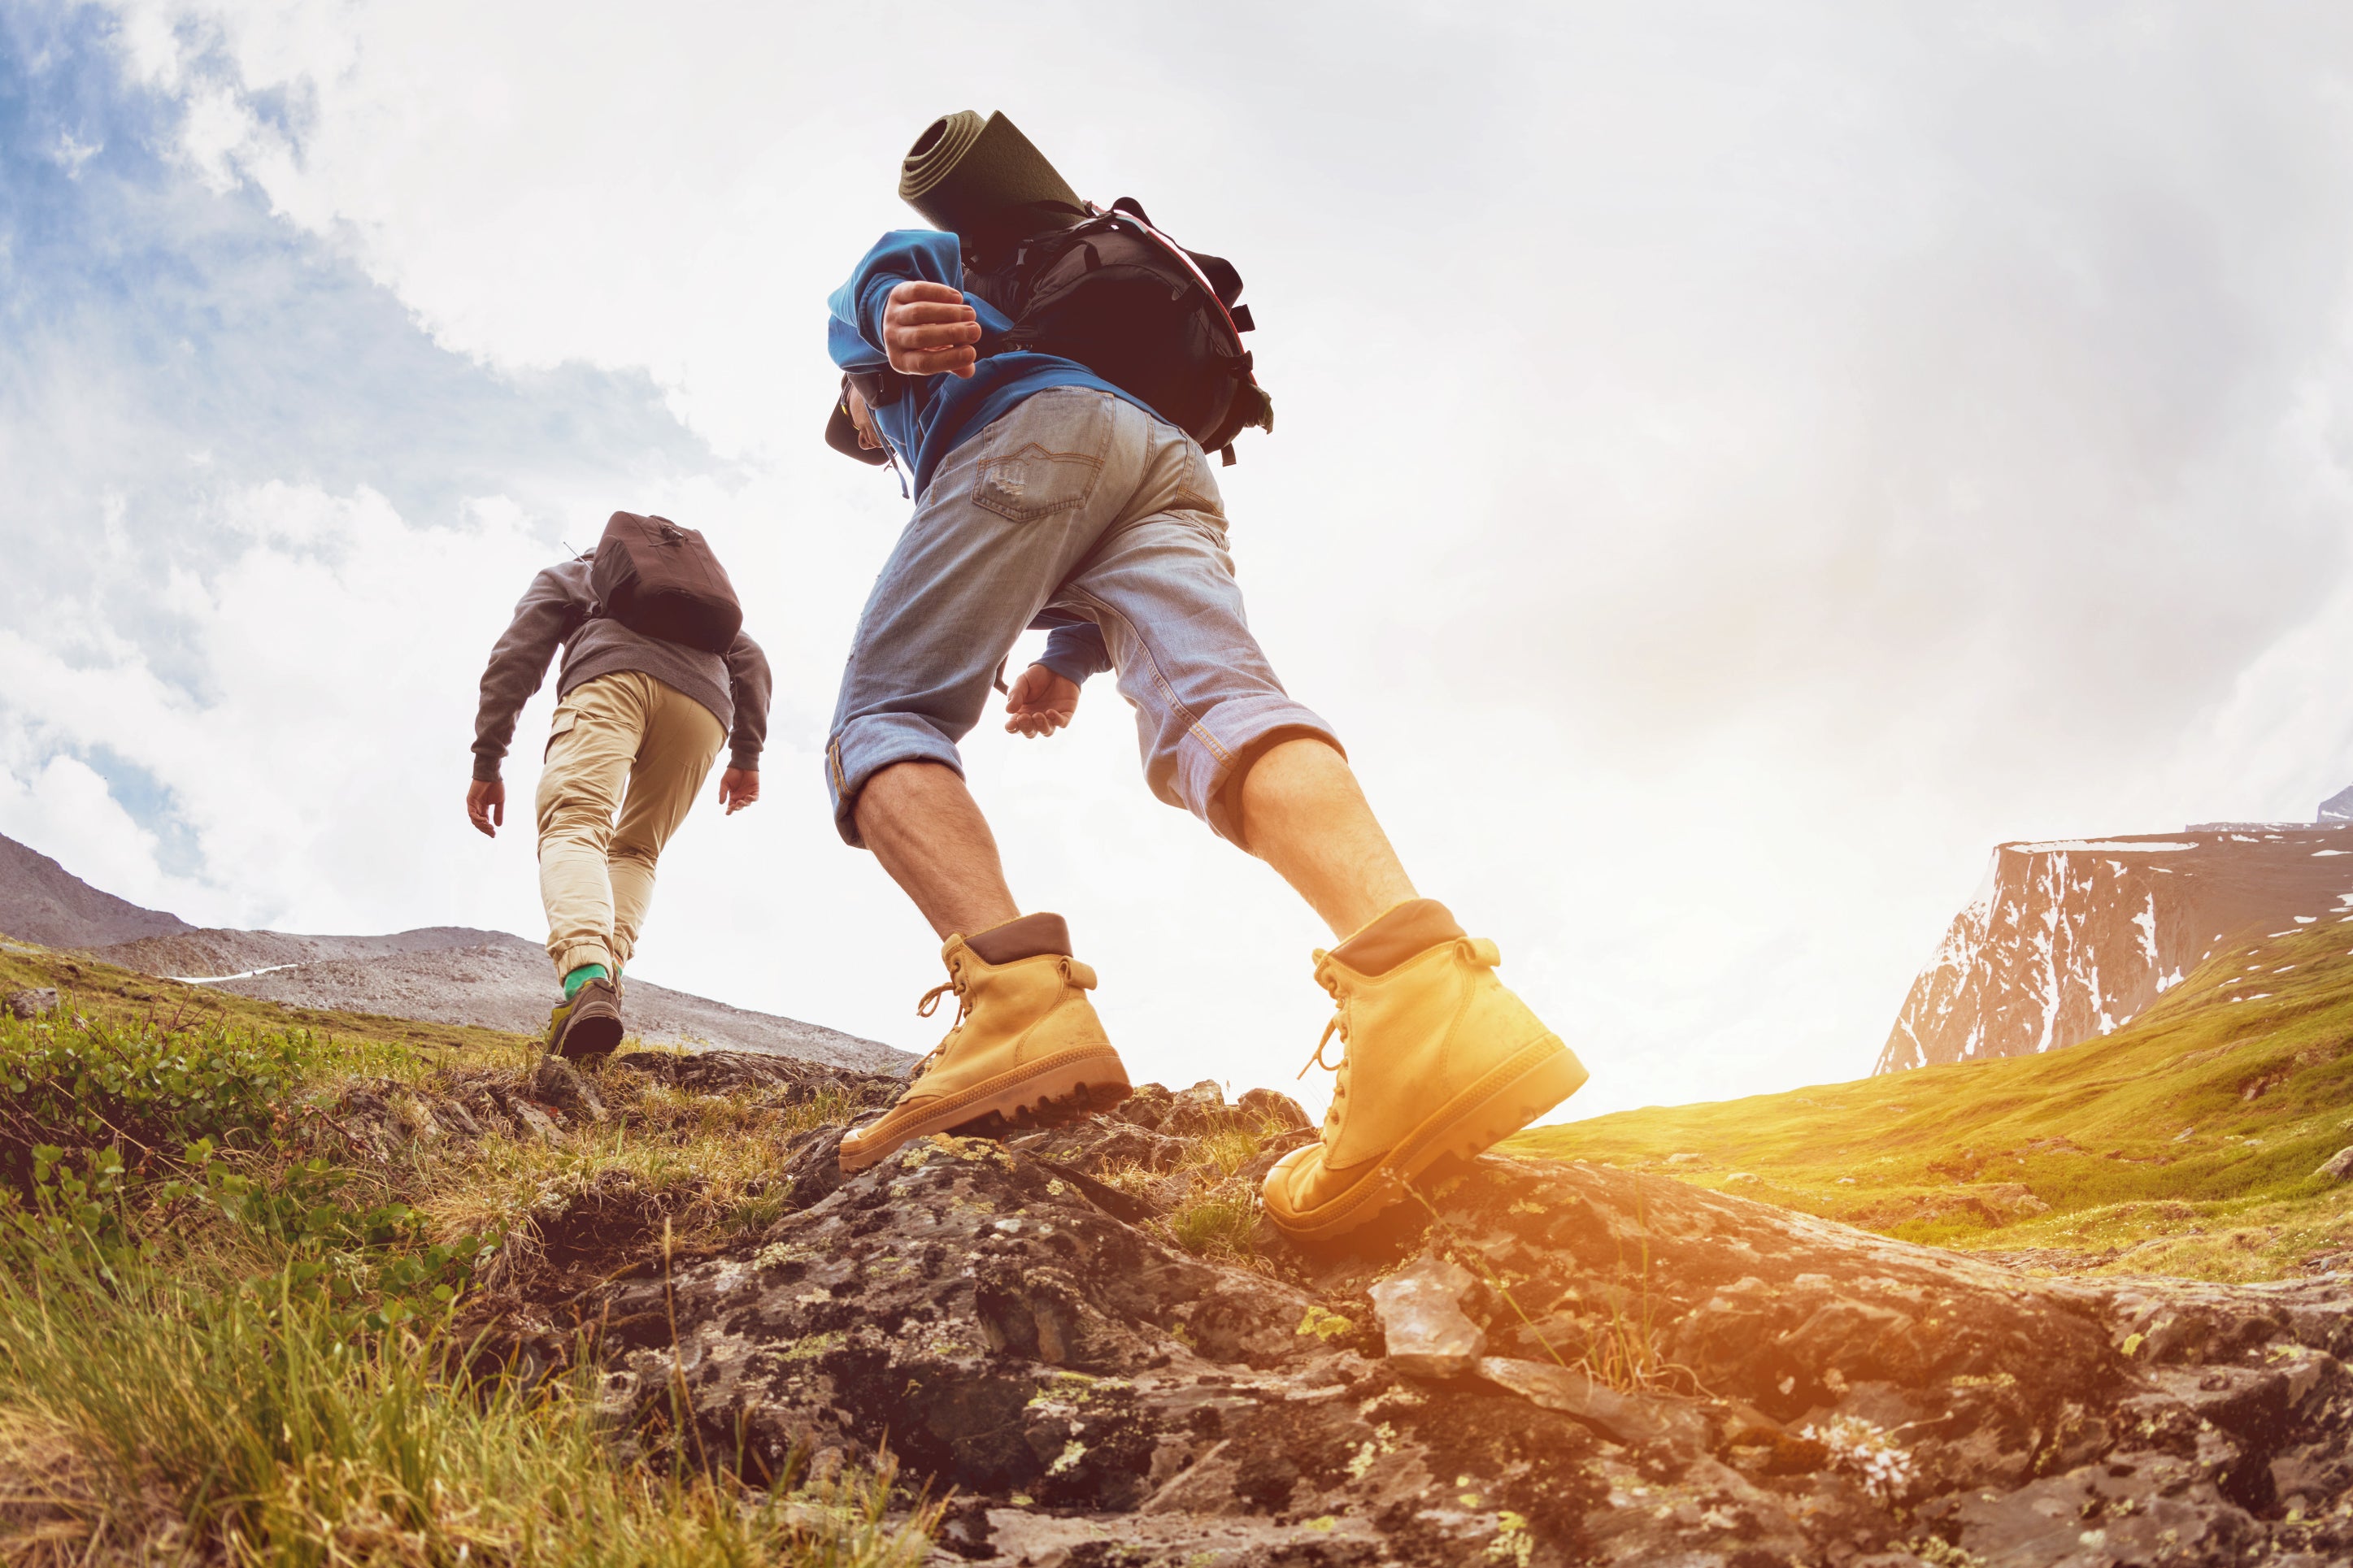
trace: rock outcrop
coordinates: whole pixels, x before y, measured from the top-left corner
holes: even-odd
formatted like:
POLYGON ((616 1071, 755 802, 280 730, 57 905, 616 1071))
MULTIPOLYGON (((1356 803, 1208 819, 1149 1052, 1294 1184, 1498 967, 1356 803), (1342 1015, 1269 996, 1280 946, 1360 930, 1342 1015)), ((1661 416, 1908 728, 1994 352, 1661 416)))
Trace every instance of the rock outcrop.
POLYGON ((2317 827, 2003 845, 1996 850, 1985 887, 1956 920, 1934 957, 1916 977, 1876 1065, 1881 1071, 2057 1049, 2105 1034, 2131 1020, 2233 937, 2289 928, 2353 907, 2353 837, 2338 827, 2317 827))
MULTIPOLYGON (((935 1136, 846 1181, 834 1163, 839 1125, 798 1135, 784 1163, 791 1197, 766 1229, 685 1256, 647 1240, 629 1262, 513 1282, 509 1365, 554 1364, 587 1336, 607 1370, 607 1404, 624 1441, 764 1477, 889 1452, 952 1504, 940 1546, 949 1560, 1003 1564, 1206 1563, 1853 1565, 2343 1563, 2353 1551, 2352 1279, 2256 1287, 2039 1278, 1630 1171, 1491 1156, 1432 1173, 1420 1197, 1340 1246, 1298 1248, 1259 1222, 1206 1257, 1187 1249, 1204 1205, 1225 1203, 1307 1132, 1262 1107, 1244 1113, 1205 1086, 1178 1095, 1151 1087, 1118 1110, 999 1142, 935 1136)), ((855 1079, 839 1092, 871 1103, 881 1085, 855 1079)))

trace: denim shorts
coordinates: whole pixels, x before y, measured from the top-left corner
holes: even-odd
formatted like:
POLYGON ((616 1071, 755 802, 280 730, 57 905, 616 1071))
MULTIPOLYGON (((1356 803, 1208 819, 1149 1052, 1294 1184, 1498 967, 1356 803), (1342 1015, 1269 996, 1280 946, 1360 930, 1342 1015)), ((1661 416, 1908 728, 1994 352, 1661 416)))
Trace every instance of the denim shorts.
POLYGON ((1020 634, 1042 616, 1095 622, 1137 721, 1145 777, 1156 797, 1195 813, 1224 837, 1241 842, 1230 784, 1265 745, 1297 734, 1339 744, 1325 721, 1286 694, 1248 626, 1227 543, 1221 500, 1206 455, 1189 437, 1134 405, 1092 388, 1057 387, 1031 395, 962 444, 940 464, 874 587, 855 636, 828 739, 826 768, 839 832, 859 846, 853 806, 868 779, 892 764, 923 760, 962 770, 956 742, 980 721, 1000 664, 1020 634))

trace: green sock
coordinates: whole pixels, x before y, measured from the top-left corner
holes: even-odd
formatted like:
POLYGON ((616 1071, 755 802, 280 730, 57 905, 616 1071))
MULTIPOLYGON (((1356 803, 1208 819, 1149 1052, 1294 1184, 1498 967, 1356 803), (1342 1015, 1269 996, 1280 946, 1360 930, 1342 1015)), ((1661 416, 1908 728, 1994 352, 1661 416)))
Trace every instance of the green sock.
POLYGON ((607 979, 609 973, 604 964, 589 963, 576 968, 565 975, 563 982, 565 1000, 569 1002, 575 997, 579 990, 591 981, 607 979))

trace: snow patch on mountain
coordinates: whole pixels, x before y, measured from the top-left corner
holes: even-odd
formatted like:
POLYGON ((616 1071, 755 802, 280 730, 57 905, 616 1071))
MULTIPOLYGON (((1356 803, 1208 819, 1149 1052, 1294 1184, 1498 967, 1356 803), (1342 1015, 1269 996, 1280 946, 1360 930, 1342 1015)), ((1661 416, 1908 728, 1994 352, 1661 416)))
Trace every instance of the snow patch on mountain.
POLYGON ((2250 932, 2353 906, 2353 867, 2336 868, 2316 845, 2341 842, 2334 826, 2284 829, 2254 836, 2226 832, 2011 843, 1997 847, 1983 882, 1920 972, 1881 1052, 1878 1071, 2058 1049, 2120 1028, 2218 951, 2236 932, 2250 932))

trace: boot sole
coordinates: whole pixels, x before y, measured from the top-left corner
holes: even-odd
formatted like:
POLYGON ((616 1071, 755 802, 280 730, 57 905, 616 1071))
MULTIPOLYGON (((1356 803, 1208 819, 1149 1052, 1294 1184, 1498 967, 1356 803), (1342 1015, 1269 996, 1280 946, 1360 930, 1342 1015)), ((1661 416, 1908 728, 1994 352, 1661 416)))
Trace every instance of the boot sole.
POLYGON ((938 1132, 965 1132, 989 1137, 1022 1128, 1057 1125, 1085 1113, 1114 1107, 1133 1092, 1123 1062, 1114 1055, 1090 1050, 1048 1059, 945 1098, 894 1125, 888 1116, 871 1129, 855 1152, 845 1144, 838 1152, 839 1168, 847 1175, 867 1169, 913 1140, 938 1132))
POLYGON ((619 1016, 591 1016, 574 1021, 559 1037, 554 1052, 570 1062, 600 1060, 618 1047, 625 1035, 625 1024, 619 1016))
POLYGON ((1570 1098, 1590 1076, 1559 1037, 1549 1035, 1518 1052, 1450 1100, 1391 1151, 1357 1184, 1307 1214, 1288 1220, 1267 1205, 1269 1217, 1284 1235, 1299 1240, 1324 1240, 1362 1226, 1406 1198, 1408 1184, 1449 1154, 1473 1158, 1570 1098))

